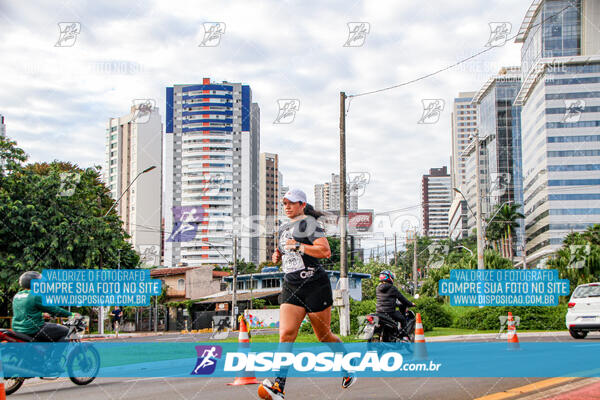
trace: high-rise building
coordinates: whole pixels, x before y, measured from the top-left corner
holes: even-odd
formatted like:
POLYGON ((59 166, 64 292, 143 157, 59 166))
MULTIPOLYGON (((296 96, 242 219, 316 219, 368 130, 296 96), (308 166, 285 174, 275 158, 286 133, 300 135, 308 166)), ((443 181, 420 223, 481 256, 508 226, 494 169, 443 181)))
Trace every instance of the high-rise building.
POLYGON ((600 32, 597 28, 600 23, 600 3, 590 0, 535 0, 527 11, 515 42, 522 43, 521 58, 522 85, 514 104, 522 107, 523 181, 527 242, 526 249, 528 267, 543 266, 546 258, 560 247, 565 236, 570 232, 584 230, 590 225, 600 223, 600 151, 598 129, 600 122, 600 32))
POLYGON ((261 224, 259 243, 260 252, 259 257, 259 262, 270 261, 271 256, 275 249, 275 242, 274 233, 278 231, 278 217, 280 188, 279 177, 280 175, 278 167, 278 155, 270 153, 260 153, 260 187, 259 212, 261 224))
POLYGON ((134 106, 129 114, 116 118, 110 118, 107 124, 104 179, 114 200, 120 199, 115 208, 123 223, 124 230, 130 235, 132 245, 141 255, 143 266, 156 266, 161 264, 161 238, 162 164, 162 124, 158 108, 145 109, 134 106), (135 178, 143 171, 152 166, 156 168, 135 178))
POLYGON ((459 194, 453 199, 448 212, 448 237, 453 240, 458 240, 463 239, 469 236, 468 223, 468 209, 467 202, 459 194))
POLYGON ((451 179, 446 166, 439 168, 431 168, 429 174, 423 175, 422 182, 423 233, 423 234, 429 237, 438 239, 448 237, 448 215, 452 199, 451 190, 451 179))
POLYGON ((320 210, 325 210, 325 204, 328 204, 328 199, 325 198, 328 196, 328 184, 315 184, 314 187, 314 199, 315 203, 314 205, 315 209, 320 210))
POLYGON ((259 214, 259 169, 260 111, 258 105, 252 102, 251 86, 231 82, 214 83, 204 77, 202 84, 189 84, 175 85, 166 89, 165 180, 166 184, 164 204, 165 228, 169 233, 165 239, 165 264, 172 266, 182 263, 192 266, 207 264, 227 265, 233 261, 233 248, 234 236, 238 238, 238 258, 250 262, 258 263, 259 253, 259 238, 257 234, 256 218, 259 214))
MULTIPOLYGON (((476 188, 477 176, 476 162, 475 143, 472 139, 463 153, 466 158, 465 164, 466 174, 466 181, 460 190, 464 197, 457 193, 460 197, 467 201, 467 207, 474 211, 476 207, 477 192, 476 188)), ((480 158, 479 163, 480 189, 482 193, 487 186, 488 157, 486 143, 483 139, 480 144, 480 158)), ((467 224, 469 233, 472 233, 476 226, 476 219, 474 214, 468 212, 467 217, 467 224)), ((483 196, 479 196, 481 200, 481 209, 484 216, 489 214, 489 197, 483 196)))
POLYGON ((463 153, 470 142, 472 136, 476 134, 477 128, 477 107, 471 103, 472 99, 476 92, 459 92, 458 97, 454 99, 454 103, 451 121, 452 121, 452 138, 451 175, 452 187, 461 189, 466 181, 466 157, 463 153))
POLYGON ((287 192, 289 190, 289 186, 283 186, 283 175, 279 171, 279 178, 278 182, 279 182, 278 213, 278 219, 279 227, 286 223, 290 219, 286 215, 284 210, 282 201, 284 196, 287 192))
MULTIPOLYGON (((340 207, 340 179, 339 174, 332 173, 330 182, 326 182, 323 184, 314 185, 315 204, 315 208, 319 210, 332 211, 339 211, 340 207)), ((348 185, 346 186, 347 194, 347 210, 358 210, 358 189, 353 189, 348 185)))
POLYGON ((4 117, 1 113, 0 116, 0 136, 6 136, 6 126, 4 121, 4 117))
MULTIPOLYGON (((498 207, 509 203, 522 205, 519 212, 523 212, 523 190, 521 138, 521 107, 513 104, 521 84, 521 73, 519 67, 505 67, 500 70, 498 74, 491 77, 473 97, 472 104, 477 107, 479 137, 486 154, 485 160, 488 164, 484 167, 487 175, 483 176, 480 196, 485 204, 483 217, 489 219, 498 207)), ((525 231, 524 220, 518 220, 519 225, 513 234, 515 254, 520 257, 525 231)))

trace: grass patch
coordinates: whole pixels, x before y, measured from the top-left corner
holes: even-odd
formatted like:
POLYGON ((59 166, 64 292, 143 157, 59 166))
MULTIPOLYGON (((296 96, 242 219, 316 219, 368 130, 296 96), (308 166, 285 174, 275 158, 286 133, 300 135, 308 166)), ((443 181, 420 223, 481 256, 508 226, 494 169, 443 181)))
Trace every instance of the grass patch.
MULTIPOLYGON (((257 334, 251 336, 251 342, 256 343, 279 343, 279 334, 271 334, 265 335, 261 334, 257 334)), ((296 342, 303 342, 312 343, 319 342, 314 334, 304 334, 302 333, 297 336, 296 342)), ((351 342, 360 342, 363 340, 359 340, 352 336, 343 336, 337 335, 344 342, 350 343, 351 342)), ((218 342, 228 343, 233 342, 238 342, 238 338, 229 338, 225 340, 219 340, 218 342)))

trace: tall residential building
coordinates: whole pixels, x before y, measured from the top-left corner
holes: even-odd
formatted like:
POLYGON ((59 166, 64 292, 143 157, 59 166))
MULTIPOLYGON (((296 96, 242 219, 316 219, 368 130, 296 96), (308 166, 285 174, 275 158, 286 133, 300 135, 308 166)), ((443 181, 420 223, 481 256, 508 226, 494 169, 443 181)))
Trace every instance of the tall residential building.
POLYGON ((278 221, 279 199, 280 194, 279 185, 280 187, 279 178, 280 174, 278 168, 278 155, 270 153, 260 153, 260 187, 259 212, 261 224, 259 243, 260 252, 259 257, 259 262, 267 261, 271 261, 271 256, 275 249, 275 242, 274 235, 278 230, 278 221))
POLYGON ((231 82, 214 83, 204 77, 202 84, 182 84, 166 88, 165 178, 166 183, 164 204, 165 228, 169 234, 165 238, 165 264, 172 266, 182 263, 192 266, 207 264, 227 265, 233 261, 233 248, 234 236, 238 238, 238 258, 250 262, 258 263, 259 245, 255 217, 259 215, 259 171, 260 111, 258 105, 252 102, 251 86, 231 82))
MULTIPOLYGON (((472 99, 476 92, 459 92, 458 97, 454 99, 454 103, 451 121, 452 121, 452 150, 450 171, 451 175, 452 187, 461 189, 466 181, 466 156, 463 154, 470 141, 471 136, 475 135, 477 130, 477 107, 471 103, 472 99)), ((452 195, 454 196, 454 190, 452 195)))
MULTIPOLYGON (((460 197, 467 201, 467 207, 474 211, 476 207, 477 192, 476 187, 477 177, 475 143, 472 139, 463 153, 466 158, 465 166, 466 172, 466 181, 460 190, 464 197, 457 193, 460 197)), ((480 144, 480 158, 479 163, 480 189, 483 193, 487 185, 488 157, 486 143, 483 139, 480 144)), ((474 214, 469 212, 467 215, 467 224, 470 235, 476 227, 476 220, 474 214)), ((490 197, 480 196, 481 200, 482 215, 489 215, 490 206, 488 201, 490 197)))
POLYGON ((315 209, 320 210, 325 210, 325 204, 328 204, 328 198, 327 198, 329 193, 328 188, 328 184, 315 184, 314 187, 314 200, 315 204, 314 205, 315 209), (327 190, 326 188, 327 185, 327 190))
MULTIPOLYGON (((332 173, 330 182, 326 182, 323 184, 314 185, 315 208, 319 210, 332 211, 339 211, 340 207, 340 179, 339 174, 332 173)), ((351 189, 349 185, 347 185, 347 210, 358 210, 358 189, 351 189)))
POLYGON ((423 175, 422 182, 423 227, 423 234, 432 238, 448 238, 448 215, 452 199, 451 190, 451 179, 446 166, 440 168, 431 168, 429 174, 423 175))
POLYGON ((1 113, 0 116, 0 136, 6 136, 6 126, 4 121, 4 117, 1 113))
POLYGON ((286 215, 284 210, 282 201, 284 196, 289 190, 289 186, 283 186, 283 175, 279 171, 279 180, 278 178, 279 186, 278 209, 278 222, 280 226, 286 223, 290 219, 286 215))
POLYGON ((597 28, 600 23, 600 3, 590 0, 557 0, 551 1, 535 0, 527 12, 515 41, 522 44, 521 58, 522 85, 514 104, 521 106, 525 210, 527 243, 526 248, 528 266, 544 266, 546 258, 560 247, 565 236, 570 232, 584 230, 590 225, 600 223, 600 151, 598 129, 600 122, 600 33, 597 28))
POLYGON ((448 212, 448 237, 453 240, 458 240, 463 239, 469 236, 468 223, 468 210, 467 201, 463 199, 459 194, 453 199, 448 212))
MULTIPOLYGON (((478 108, 478 128, 481 146, 485 148, 487 165, 485 167, 486 174, 483 181, 481 197, 485 205, 484 218, 489 218, 498 206, 509 203, 522 205, 519 212, 523 212, 523 186, 521 136, 521 107, 513 105, 515 99, 521 85, 521 72, 519 67, 505 67, 500 70, 498 74, 491 77, 474 96, 472 104, 478 108)), ((523 243, 525 230, 524 221, 519 219, 519 227, 515 230, 513 247, 517 256, 521 255, 520 249, 523 243)))
POLYGON ((140 253, 143 266, 160 266, 161 242, 162 161, 162 124, 158 108, 142 109, 135 105, 129 114, 116 118, 110 118, 107 124, 104 179, 111 192, 111 197, 116 200, 122 197, 115 208, 123 223, 124 230, 130 235, 133 247, 140 253), (152 166, 157 167, 135 179, 139 173, 152 166), (126 189, 133 182, 132 187, 126 189))

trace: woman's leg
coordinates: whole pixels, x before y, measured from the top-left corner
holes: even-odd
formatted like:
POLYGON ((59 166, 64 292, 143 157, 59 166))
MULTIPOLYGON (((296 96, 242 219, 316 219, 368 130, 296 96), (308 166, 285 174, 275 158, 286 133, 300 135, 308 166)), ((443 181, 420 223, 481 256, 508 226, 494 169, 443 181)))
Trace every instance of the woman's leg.
POLYGON ((331 330, 331 307, 329 307, 324 310, 319 312, 312 313, 308 313, 309 318, 314 331, 317 338, 320 342, 342 342, 331 330))
MULTIPOLYGON (((279 351, 284 352, 291 352, 293 342, 296 340, 300 326, 306 315, 306 310, 302 307, 284 302, 280 307, 280 319, 279 332, 280 338, 279 351)), ((287 369, 282 369, 280 375, 276 377, 276 381, 279 385, 280 388, 283 392, 286 380, 287 369)))
POLYGON ((280 317, 279 328, 280 342, 284 343, 288 342, 293 343, 297 336, 301 324, 306 315, 306 310, 302 307, 287 303, 285 303, 280 305, 280 317))
MULTIPOLYGON (((328 344, 332 351, 337 352, 346 353, 342 340, 331 331, 331 307, 329 307, 323 311, 312 313, 308 313, 309 318, 314 331, 319 341, 328 344)), ((349 388, 356 380, 356 376, 347 371, 343 371, 342 388, 349 388)))

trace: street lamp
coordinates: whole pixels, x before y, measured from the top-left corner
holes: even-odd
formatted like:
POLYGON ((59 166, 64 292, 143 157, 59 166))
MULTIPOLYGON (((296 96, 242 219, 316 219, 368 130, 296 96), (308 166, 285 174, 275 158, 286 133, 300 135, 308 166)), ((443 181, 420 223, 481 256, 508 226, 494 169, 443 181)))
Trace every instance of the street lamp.
POLYGON ((106 217, 119 202, 132 185, 141 175, 150 171, 156 168, 156 166, 151 166, 142 171, 137 174, 135 178, 131 181, 127 187, 120 196, 113 204, 109 210, 107 211, 103 217, 106 217))
MULTIPOLYGON (((233 240, 233 257, 234 259, 233 263, 232 295, 231 322, 231 329, 235 329, 237 325, 236 316, 236 309, 237 301, 236 303, 237 287, 237 235, 234 235, 233 240)), ((210 246, 222 256, 225 261, 231 264, 231 262, 220 252, 216 246, 209 242, 203 242, 210 246)), ((250 286, 252 287, 252 278, 251 276, 250 286)))
MULTIPOLYGON (((114 208, 119 202, 124 195, 138 178, 139 176, 152 170, 156 168, 156 166, 151 166, 138 173, 136 177, 131 181, 127 187, 119 197, 112 205, 109 209, 104 215, 103 218, 107 217, 108 215, 114 208)), ((104 334, 104 310, 102 306, 100 306, 99 315, 99 334, 104 334)), ((119 254, 118 267, 120 270, 120 249, 119 254)))
POLYGON ((474 255, 473 251, 467 247, 462 245, 457 246, 453 247, 456 249, 457 248, 461 248, 467 250, 470 254, 472 256, 474 255))

